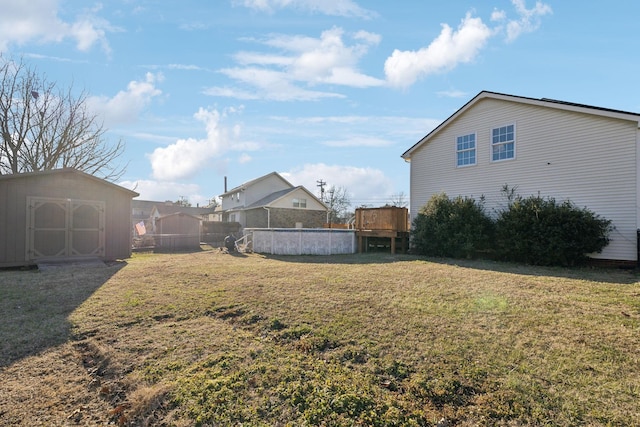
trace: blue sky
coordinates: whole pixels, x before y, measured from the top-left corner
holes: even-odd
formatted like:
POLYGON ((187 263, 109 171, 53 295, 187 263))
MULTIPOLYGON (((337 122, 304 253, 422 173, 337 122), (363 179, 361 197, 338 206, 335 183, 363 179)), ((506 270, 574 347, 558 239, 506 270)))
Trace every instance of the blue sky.
POLYGON ((345 0, 113 0, 98 2, 83 0, 0 0, 0 50, 4 57, 20 58, 59 86, 89 92, 88 104, 104 121, 109 141, 124 140, 127 149, 121 160, 129 165, 119 184, 136 189, 144 200, 176 200, 183 197, 200 206, 223 192, 225 175, 229 188, 274 171, 318 194, 317 180, 346 189, 354 206, 380 206, 409 193, 409 166, 400 155, 483 89, 539 99, 544 97, 640 113, 639 40, 640 1, 597 2, 501 0, 429 2, 425 1, 345 0))

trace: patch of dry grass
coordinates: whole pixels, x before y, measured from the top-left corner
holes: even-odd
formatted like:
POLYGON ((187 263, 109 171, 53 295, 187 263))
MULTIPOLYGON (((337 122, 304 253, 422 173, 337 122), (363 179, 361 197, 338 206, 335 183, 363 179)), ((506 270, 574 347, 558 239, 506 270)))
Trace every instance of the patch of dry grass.
MULTIPOLYGON (((52 425, 101 419, 125 425, 403 425, 432 426, 444 418, 451 425, 640 425, 640 289, 635 271, 539 268, 477 261, 452 262, 379 254, 327 257, 267 257, 256 254, 231 256, 213 250, 191 254, 137 254, 125 265, 90 271, 0 272, 0 322, 9 326, 1 331, 0 393, 22 396, 0 404, 0 422, 17 419, 38 397, 25 391, 47 381, 32 375, 20 390, 17 374, 38 364, 63 364, 74 379, 62 415, 33 415, 30 424, 52 425), (46 333, 38 332, 49 313, 54 320, 46 333)), ((63 391, 70 378, 60 377, 57 387, 63 391)))

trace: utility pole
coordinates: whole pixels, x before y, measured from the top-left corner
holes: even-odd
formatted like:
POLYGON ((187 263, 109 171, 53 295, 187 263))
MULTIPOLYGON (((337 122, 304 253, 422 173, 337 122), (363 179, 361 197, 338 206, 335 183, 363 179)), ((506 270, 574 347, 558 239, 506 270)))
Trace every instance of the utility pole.
POLYGON ((317 181, 317 186, 320 187, 320 198, 323 202, 325 201, 324 196, 324 186, 327 184, 321 179, 317 181))

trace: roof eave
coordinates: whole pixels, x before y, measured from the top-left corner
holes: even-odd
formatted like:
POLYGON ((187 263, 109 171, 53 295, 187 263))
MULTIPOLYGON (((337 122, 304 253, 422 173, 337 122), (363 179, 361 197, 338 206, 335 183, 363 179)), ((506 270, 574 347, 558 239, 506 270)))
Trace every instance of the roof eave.
POLYGON ((636 122, 637 122, 640 129, 640 114, 623 111, 555 100, 545 98, 539 99, 506 94, 488 91, 483 90, 465 104, 440 124, 401 155, 404 160, 409 162, 414 151, 420 147, 429 140, 433 136, 462 114, 472 106, 481 100, 487 98, 498 99, 513 102, 519 102, 527 104, 559 109, 567 111, 572 111, 587 114, 592 114, 636 122))
POLYGON ((132 199, 139 196, 141 194, 127 188, 77 169, 68 167, 64 167, 66 168, 51 169, 40 171, 36 171, 13 174, 0 175, 0 179, 6 180, 13 179, 19 179, 25 177, 36 176, 40 176, 52 174, 72 173, 86 178, 95 181, 99 182, 120 191, 130 194, 132 199))

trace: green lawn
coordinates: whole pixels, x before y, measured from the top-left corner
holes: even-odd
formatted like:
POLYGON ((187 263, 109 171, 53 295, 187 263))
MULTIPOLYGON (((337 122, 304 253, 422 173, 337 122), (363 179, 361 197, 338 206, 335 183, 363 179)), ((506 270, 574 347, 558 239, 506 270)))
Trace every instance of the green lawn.
MULTIPOLYGON (((7 380, 37 352, 39 358, 60 357, 53 349, 68 345, 75 350, 65 357, 87 371, 89 398, 108 403, 110 409, 103 418, 125 425, 264 425, 383 426, 564 425, 623 426, 640 425, 640 287, 636 271, 589 269, 538 268, 481 261, 428 260, 404 255, 374 254, 326 257, 275 257, 259 255, 225 255, 214 249, 192 254, 138 254, 124 264, 97 269, 62 269, 46 272, 0 271, 0 319, 2 323, 0 381, 7 380), (47 333, 42 333, 42 318, 49 318, 47 333)), ((0 424, 17 410, 0 402, 0 424)))

